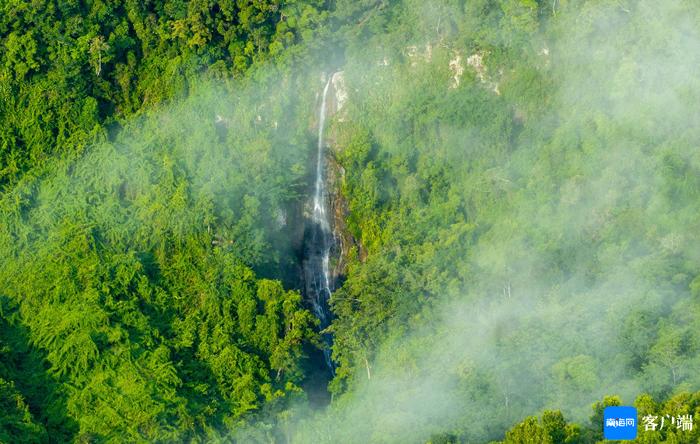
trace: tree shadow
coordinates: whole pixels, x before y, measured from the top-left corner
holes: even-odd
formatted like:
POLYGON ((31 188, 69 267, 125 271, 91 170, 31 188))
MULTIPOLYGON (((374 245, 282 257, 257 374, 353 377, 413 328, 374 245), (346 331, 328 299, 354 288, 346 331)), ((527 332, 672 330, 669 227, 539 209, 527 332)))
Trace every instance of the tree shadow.
POLYGON ((67 406, 67 394, 65 388, 49 371, 49 365, 43 352, 31 345, 29 329, 21 321, 16 302, 6 295, 0 295, 0 378, 14 382, 16 389, 23 397, 34 419, 45 427, 49 438, 49 442, 71 442, 78 430, 78 423, 68 415, 67 406))

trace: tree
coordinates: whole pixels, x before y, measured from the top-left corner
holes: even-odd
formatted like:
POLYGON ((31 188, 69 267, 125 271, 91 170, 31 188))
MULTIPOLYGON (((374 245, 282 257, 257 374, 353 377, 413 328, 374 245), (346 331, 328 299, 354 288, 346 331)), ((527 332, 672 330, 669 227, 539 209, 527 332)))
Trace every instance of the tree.
POLYGON ((537 417, 528 417, 522 422, 518 424, 512 429, 506 433, 504 444, 552 444, 552 439, 546 430, 538 421, 537 417))
POLYGON ((0 377, 0 408, 2 411, 0 418, 0 442, 25 443, 48 442, 48 436, 44 427, 36 422, 29 410, 22 396, 16 390, 13 382, 8 382, 0 377))
POLYGON ((102 69, 103 54, 110 49, 110 46, 104 41, 104 37, 100 36, 95 36, 90 42, 89 52, 91 57, 90 58, 91 63, 94 69, 97 76, 100 76, 102 69))

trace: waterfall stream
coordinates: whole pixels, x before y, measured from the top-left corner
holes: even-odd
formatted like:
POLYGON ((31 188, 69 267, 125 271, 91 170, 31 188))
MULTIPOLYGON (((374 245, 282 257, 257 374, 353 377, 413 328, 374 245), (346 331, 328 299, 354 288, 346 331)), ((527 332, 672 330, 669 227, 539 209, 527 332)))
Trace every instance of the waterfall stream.
MULTIPOLYGON (((322 95, 319 112, 316 168, 315 183, 313 198, 313 208, 310 225, 307 229, 305 237, 305 251, 304 272, 306 292, 306 296, 311 303, 313 310, 320 321, 320 330, 327 328, 330 323, 329 299, 333 288, 333 279, 330 272, 330 255, 335 241, 332 231, 329 216, 329 194, 326 187, 325 146, 324 134, 326 117, 327 98, 331 83, 332 75, 326 82, 322 95)), ((327 367, 332 373, 334 369, 331 357, 331 351, 332 339, 330 334, 323 334, 324 347, 323 352, 327 367)))

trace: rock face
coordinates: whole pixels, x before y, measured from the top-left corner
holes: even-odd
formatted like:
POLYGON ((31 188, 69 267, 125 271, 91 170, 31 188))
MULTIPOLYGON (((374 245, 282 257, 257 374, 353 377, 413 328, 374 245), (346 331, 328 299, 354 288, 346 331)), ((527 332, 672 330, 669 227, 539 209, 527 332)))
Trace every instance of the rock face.
MULTIPOLYGON (((336 154, 344 148, 337 144, 332 129, 327 138, 328 142, 327 165, 327 180, 332 219, 332 229, 335 240, 334 263, 331 273, 337 282, 342 281, 348 261, 348 256, 354 247, 362 258, 364 251, 359 243, 349 231, 345 222, 349 214, 348 203, 340 191, 345 178, 345 170, 336 160, 336 154)), ((344 108, 349 98, 343 71, 338 71, 332 77, 331 82, 334 100, 329 109, 333 114, 332 118, 338 122, 345 122, 347 114, 344 108)))
MULTIPOLYGON (((318 119, 314 126, 318 133, 317 148, 313 161, 315 172, 313 189, 310 190, 313 198, 308 200, 303 212, 303 236, 302 256, 307 293, 322 293, 321 297, 328 297, 334 288, 342 281, 348 261, 348 254, 355 248, 362 258, 363 249, 350 233, 345 222, 349 212, 347 202, 340 191, 346 173, 336 160, 336 155, 344 148, 337 144, 332 122, 343 122, 346 117, 345 109, 349 96, 343 72, 339 71, 334 73, 330 78, 323 76, 325 83, 323 94, 319 96, 319 110, 318 119), (315 282, 317 288, 308 287, 315 282)), ((317 313, 321 318, 325 313, 317 313)))
POLYGON ((500 95, 499 86, 498 82, 494 81, 488 74, 487 69, 483 61, 484 57, 484 53, 478 52, 467 58, 467 64, 476 72, 476 76, 482 84, 492 90, 495 94, 500 95))
POLYGON ((460 83, 460 79, 464 72, 464 68, 462 64, 462 59, 459 53, 455 52, 454 58, 450 60, 449 65, 450 69, 453 74, 452 81, 449 87, 453 89, 458 87, 460 83))
POLYGON ((404 53, 410 62, 410 66, 414 67, 418 65, 419 61, 424 63, 432 61, 433 46, 427 42, 423 49, 415 45, 412 45, 405 48, 404 53))
MULTIPOLYGON (((335 102, 334 110, 336 114, 340 112, 343 108, 348 98, 348 93, 346 88, 344 75, 343 71, 339 71, 334 73, 331 79, 331 82, 334 94, 335 102)), ((341 121, 344 121, 339 119, 346 117, 342 115, 335 117, 341 121)))
MULTIPOLYGON (((489 54, 486 52, 477 52, 465 58, 464 54, 459 51, 441 42, 434 46, 428 43, 423 46, 412 45, 405 47, 403 53, 408 61, 410 67, 415 67, 420 64, 429 63, 433 60, 433 51, 443 48, 451 53, 449 60, 448 67, 452 75, 449 80, 448 89, 455 89, 459 87, 464 73, 467 68, 473 70, 480 83, 497 95, 500 95, 499 84, 499 80, 504 73, 500 69, 496 76, 489 72, 483 59, 489 54)), ((378 63, 379 66, 385 66, 389 64, 386 58, 378 63)), ((544 57, 548 56, 549 50, 544 48, 541 53, 544 57)))
MULTIPOLYGON (((323 187, 322 198, 330 237, 328 260, 328 288, 332 290, 342 284, 348 262, 348 256, 354 247, 362 258, 363 252, 361 246, 347 229, 346 221, 349 211, 347 202, 340 191, 346 173, 336 160, 336 154, 341 151, 344 147, 337 145, 332 123, 324 131, 319 133, 323 138, 321 152, 323 187)), ((338 71, 331 76, 326 94, 325 112, 323 120, 327 122, 344 122, 347 116, 345 107, 349 99, 349 95, 343 71, 338 71)), ((308 240, 308 225, 314 223, 313 209, 309 206, 305 211, 307 223, 306 234, 308 240)), ((311 276, 306 276, 307 284, 311 276)), ((321 124, 319 115, 319 120, 316 125, 321 124)))
MULTIPOLYGON (((333 233, 336 242, 335 247, 335 262, 331 272, 332 276, 338 284, 342 284, 342 281, 345 275, 350 253, 355 249, 361 260, 365 255, 362 246, 349 231, 346 222, 349 213, 348 202, 340 191, 340 189, 345 177, 345 170, 331 157, 328 163, 328 177, 330 193, 333 233)), ((336 146, 331 147, 334 151, 342 149, 342 147, 336 146)))
POLYGON ((335 287, 335 281, 331 275, 331 263, 335 242, 331 224, 332 216, 329 210, 329 197, 327 175, 325 124, 328 114, 328 107, 331 86, 331 79, 327 79, 320 102, 319 110, 315 176, 310 212, 305 225, 302 267, 304 272, 305 296, 319 321, 319 326, 325 346, 323 348, 324 359, 328 368, 332 374, 334 368, 331 356, 332 337, 323 331, 330 325, 331 315, 329 304, 330 297, 335 287))
POLYGON ((317 129, 317 147, 314 158, 314 184, 311 195, 307 203, 304 216, 303 242, 301 260, 304 296, 319 321, 319 328, 324 345, 322 352, 327 374, 332 375, 334 371, 334 364, 331 358, 332 335, 326 331, 333 319, 329 304, 332 294, 342 279, 347 262, 348 238, 345 222, 347 207, 339 190, 344 173, 335 160, 333 146, 332 125, 325 125, 334 118, 338 119, 348 96, 344 83, 344 79, 341 72, 333 75, 329 78, 324 76, 325 81, 322 95, 319 95, 317 129))

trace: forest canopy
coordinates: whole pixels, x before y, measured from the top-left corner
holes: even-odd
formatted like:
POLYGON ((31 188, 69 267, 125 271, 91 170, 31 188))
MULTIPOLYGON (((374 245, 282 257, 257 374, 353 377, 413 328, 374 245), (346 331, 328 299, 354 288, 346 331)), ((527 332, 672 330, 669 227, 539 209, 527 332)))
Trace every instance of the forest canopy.
MULTIPOLYGON (((700 98, 700 8, 692 1, 491 0, 87 1, 9 0, 0 9, 0 442, 416 442, 593 443, 602 441, 602 408, 634 404, 641 415, 700 415, 700 129, 696 104, 700 98), (342 250, 331 264, 342 271, 330 300, 333 374, 328 383, 330 405, 318 405, 319 321, 302 293, 300 254, 318 140, 319 111, 324 85, 332 85, 326 154, 342 250)), ((638 442, 692 443, 699 440, 697 428, 647 431, 640 425, 638 442)))

